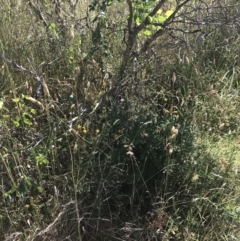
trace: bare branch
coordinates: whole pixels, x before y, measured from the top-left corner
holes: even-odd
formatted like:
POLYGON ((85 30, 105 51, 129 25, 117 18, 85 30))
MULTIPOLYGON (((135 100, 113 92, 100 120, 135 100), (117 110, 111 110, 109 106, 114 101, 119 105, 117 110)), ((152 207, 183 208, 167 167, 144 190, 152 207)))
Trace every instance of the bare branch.
POLYGON ((167 26, 171 24, 176 15, 183 6, 187 4, 190 0, 185 0, 185 1, 178 5, 177 6, 175 10, 169 17, 161 26, 162 28, 155 32, 151 37, 147 39, 143 45, 143 46, 140 52, 142 53, 146 52, 147 49, 149 45, 151 45, 158 37, 162 35, 165 30, 167 26))
POLYGON ((130 35, 132 33, 132 29, 133 17, 133 9, 131 0, 127 0, 127 2, 129 10, 128 26, 128 31, 130 35))
POLYGON ((28 1, 30 7, 31 7, 36 14, 43 23, 46 28, 48 27, 48 24, 45 19, 42 13, 39 8, 34 5, 31 0, 28 1))
POLYGON ((63 211, 60 212, 55 220, 51 223, 43 230, 39 232, 36 236, 36 237, 41 236, 46 233, 47 233, 52 230, 52 229, 55 225, 61 218, 66 212, 68 207, 73 204, 75 204, 75 202, 73 201, 72 201, 68 202, 68 203, 64 205, 64 207, 63 211))
POLYGON ((21 232, 15 232, 13 233, 4 240, 7 241, 12 241, 17 240, 15 239, 23 233, 21 232))
MULTIPOLYGON (((120 73, 120 77, 122 75, 128 63, 130 56, 132 52, 132 49, 136 41, 137 36, 139 32, 145 28, 145 26, 149 24, 149 21, 147 16, 144 21, 138 26, 134 29, 132 29, 133 13, 132 4, 131 0, 127 0, 128 6, 129 6, 130 14, 128 21, 128 39, 126 43, 127 46, 123 54, 122 64, 121 65, 119 73, 120 73)), ((161 0, 152 11, 148 16, 152 16, 156 14, 159 9, 168 1, 166 0, 161 0)))
MULTIPOLYGON (((0 58, 4 60, 7 64, 11 65, 14 69, 18 71, 25 72, 34 76, 34 77, 37 81, 36 99, 38 99, 42 92, 43 87, 45 91, 48 95, 48 92, 46 92, 46 84, 42 76, 38 75, 37 73, 30 70, 19 65, 13 61, 6 58, 1 52, 0 54, 0 58)), ((60 58, 58 58, 54 60, 49 62, 50 63, 43 63, 38 67, 42 67, 44 65, 50 65, 59 59, 60 58)))
POLYGON ((167 1, 168 0, 161 0, 149 14, 141 24, 136 28, 134 32, 136 33, 136 35, 142 30, 146 27, 145 26, 150 24, 149 20, 148 19, 149 15, 151 17, 155 15, 158 11, 167 1))

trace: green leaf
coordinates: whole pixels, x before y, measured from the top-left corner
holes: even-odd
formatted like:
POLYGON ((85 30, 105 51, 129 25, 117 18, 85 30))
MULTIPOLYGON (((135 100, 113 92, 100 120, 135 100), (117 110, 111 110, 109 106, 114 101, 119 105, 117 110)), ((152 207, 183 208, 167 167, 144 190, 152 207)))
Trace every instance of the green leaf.
POLYGON ((152 35, 152 32, 148 30, 145 30, 143 33, 145 34, 143 35, 150 36, 152 35))
POLYGON ((138 27, 141 23, 141 21, 139 17, 137 17, 135 21, 135 22, 138 27))
POLYGON ((148 16, 147 18, 149 23, 152 23, 153 19, 151 16, 148 16))
POLYGON ((56 24, 54 23, 52 23, 49 25, 49 29, 55 29, 56 28, 56 24))
POLYGON ((151 24, 150 29, 154 31, 154 30, 159 29, 162 27, 152 25, 151 24))
POLYGON ((43 156, 39 155, 40 156, 36 156, 35 158, 38 164, 42 165, 43 164, 47 165, 48 163, 49 165, 49 161, 43 156))
POLYGON ((19 117, 17 117, 14 121, 13 119, 13 124, 17 127, 21 126, 20 125, 19 121, 19 117))
POLYGON ((32 118, 31 117, 31 115, 27 113, 23 113, 23 122, 27 125, 32 125, 32 121, 31 120, 30 121, 28 117, 32 118))
POLYGON ((38 186, 37 189, 41 194, 43 191, 42 187, 40 186, 38 186))
POLYGON ((4 197, 8 197, 9 195, 9 193, 8 192, 4 192, 3 195, 4 197))
POLYGON ((32 124, 32 122, 28 119, 25 117, 23 117, 23 122, 27 125, 31 126, 32 124))
POLYGON ((32 114, 36 114, 36 110, 35 109, 31 109, 30 111, 32 114))
POLYGON ((111 6, 113 4, 113 0, 108 0, 107 3, 108 6, 111 6))

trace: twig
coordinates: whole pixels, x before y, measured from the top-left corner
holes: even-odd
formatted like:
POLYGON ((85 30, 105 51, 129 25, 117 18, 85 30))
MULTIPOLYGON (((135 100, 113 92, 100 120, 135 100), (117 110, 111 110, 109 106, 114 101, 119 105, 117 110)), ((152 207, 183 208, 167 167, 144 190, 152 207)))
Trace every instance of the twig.
POLYGON ((33 10, 39 18, 41 20, 42 20, 43 23, 46 28, 48 27, 48 24, 45 19, 42 13, 39 8, 35 6, 32 2, 33 1, 28 1, 29 5, 33 10))
POLYGON ((71 204, 75 204, 75 202, 73 201, 71 201, 69 202, 62 207, 64 207, 63 211, 59 213, 56 219, 43 230, 39 232, 36 236, 36 237, 38 236, 42 236, 43 234, 48 233, 61 218, 66 212, 69 205, 70 206, 71 204))
POLYGON ((7 241, 14 241, 15 239, 16 238, 23 233, 20 232, 15 232, 13 233, 4 240, 7 241))
MULTIPOLYGON (((36 98, 37 99, 38 99, 42 92, 43 86, 44 88, 43 84, 45 84, 45 81, 42 76, 39 76, 36 72, 36 71, 34 72, 28 69, 23 67, 24 66, 19 65, 15 62, 7 58, 0 52, 0 58, 4 60, 7 64, 11 65, 14 69, 18 71, 25 72, 34 76, 34 77, 37 81, 36 98)), ((54 59, 54 60, 47 63, 41 64, 42 65, 49 65, 53 63, 59 59, 59 58, 54 59)))

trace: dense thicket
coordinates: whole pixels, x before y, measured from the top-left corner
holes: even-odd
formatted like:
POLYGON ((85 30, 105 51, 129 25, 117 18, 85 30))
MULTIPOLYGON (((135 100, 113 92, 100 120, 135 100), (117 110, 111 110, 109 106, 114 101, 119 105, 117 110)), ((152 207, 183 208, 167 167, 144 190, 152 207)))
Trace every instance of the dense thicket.
POLYGON ((152 1, 95 1, 88 3, 81 1, 32 1, 24 2, 18 1, 2 2, 0 9, 0 56, 1 60, 0 131, 0 167, 1 175, 0 240, 187 240, 235 240, 239 238, 239 225, 238 174, 236 160, 238 152, 239 84, 239 5, 237 1, 152 1), (225 146, 219 146, 216 153, 210 148, 221 139, 225 146), (226 154, 219 150, 227 145, 226 154), (234 150, 228 143, 234 143, 234 150))

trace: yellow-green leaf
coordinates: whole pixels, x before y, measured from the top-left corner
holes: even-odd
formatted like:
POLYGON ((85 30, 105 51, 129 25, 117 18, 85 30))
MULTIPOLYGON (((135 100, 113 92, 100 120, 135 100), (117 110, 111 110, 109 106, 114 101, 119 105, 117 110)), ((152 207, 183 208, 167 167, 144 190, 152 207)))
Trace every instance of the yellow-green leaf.
POLYGON ((30 111, 32 114, 36 114, 36 110, 35 109, 31 109, 30 111))
POLYGON ((168 10, 165 14, 165 15, 168 19, 174 12, 173 10, 168 10))
POLYGON ((14 121, 13 119, 13 124, 17 127, 21 126, 20 125, 18 116, 14 121))
POLYGON ((145 34, 143 35, 150 36, 152 35, 152 32, 148 30, 145 30, 143 33, 145 34))
POLYGON ((158 16, 157 18, 158 22, 162 23, 165 22, 166 18, 163 16, 158 16))
POLYGON ((0 109, 2 109, 3 105, 4 102, 1 100, 0 101, 0 109))
POLYGON ((20 98, 13 98, 12 101, 16 103, 18 103, 20 100, 20 98))
POLYGON ((139 26, 141 23, 140 18, 138 16, 135 21, 137 26, 139 26))
POLYGON ((150 24, 151 23, 152 23, 153 20, 151 16, 148 16, 147 18, 150 24))
POLYGON ((38 156, 35 157, 35 158, 38 164, 42 165, 45 164, 45 165, 49 164, 49 162, 44 156, 40 155, 38 156))

